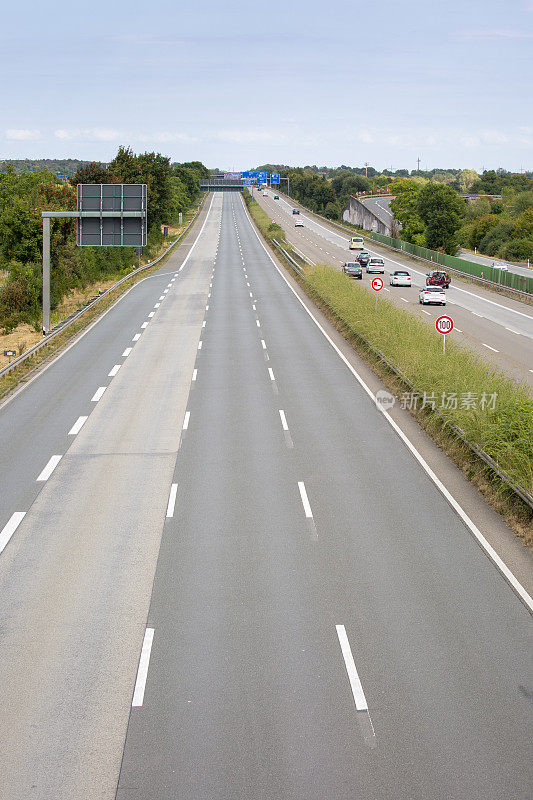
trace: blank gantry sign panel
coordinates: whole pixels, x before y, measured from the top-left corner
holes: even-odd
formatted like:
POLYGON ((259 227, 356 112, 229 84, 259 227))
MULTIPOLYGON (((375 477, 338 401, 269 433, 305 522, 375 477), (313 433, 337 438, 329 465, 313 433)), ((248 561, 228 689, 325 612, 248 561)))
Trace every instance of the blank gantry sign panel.
POLYGON ((147 227, 146 223, 147 195, 147 184, 77 184, 77 212, 100 212, 95 216, 79 216, 77 222, 77 245, 82 246, 128 246, 141 247, 146 246, 147 227))

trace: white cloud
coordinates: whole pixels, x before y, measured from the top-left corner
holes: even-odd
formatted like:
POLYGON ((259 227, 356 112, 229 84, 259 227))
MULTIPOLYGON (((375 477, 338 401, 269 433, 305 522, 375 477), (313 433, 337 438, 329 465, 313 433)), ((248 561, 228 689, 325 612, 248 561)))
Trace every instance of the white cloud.
POLYGON ((99 141, 115 141, 123 137, 123 134, 118 131, 110 129, 103 129, 98 128, 94 129, 87 129, 83 130, 79 129, 59 129, 54 132, 54 135, 61 140, 76 140, 99 141))
POLYGON ((489 144, 500 144, 507 143, 509 139, 508 135, 500 131, 496 130, 485 130, 481 132, 481 137, 483 141, 489 144))
POLYGON ((5 133, 6 139, 13 141, 34 141, 42 139, 42 134, 39 130, 35 129, 8 129, 5 133))
POLYGON ((120 131, 113 129, 95 128, 93 129, 59 129, 54 132, 55 137, 61 140, 93 141, 116 142, 166 143, 171 142, 193 142, 198 140, 183 133, 173 132, 158 132, 151 134, 137 133, 125 131, 120 131))

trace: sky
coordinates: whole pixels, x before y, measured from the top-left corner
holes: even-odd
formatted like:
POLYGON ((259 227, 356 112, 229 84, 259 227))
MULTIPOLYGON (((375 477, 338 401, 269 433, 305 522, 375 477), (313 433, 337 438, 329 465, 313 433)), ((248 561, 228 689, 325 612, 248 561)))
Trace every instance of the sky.
POLYGON ((200 160, 210 167, 239 171, 266 163, 362 166, 365 161, 379 169, 415 169, 447 168, 533 170, 533 0, 379 0, 335 0, 270 0, 264 3, 239 0, 142 0, 91 0, 82 4, 57 0, 52 4, 29 0, 4 6, 0 35, 0 158, 74 158, 109 162, 121 144, 140 152, 156 150, 176 161, 200 160))

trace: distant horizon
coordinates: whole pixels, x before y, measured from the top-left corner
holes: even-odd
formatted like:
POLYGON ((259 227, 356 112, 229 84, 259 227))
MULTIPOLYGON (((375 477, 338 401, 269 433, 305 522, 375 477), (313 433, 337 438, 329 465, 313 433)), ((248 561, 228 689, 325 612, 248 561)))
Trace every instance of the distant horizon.
MULTIPOLYGON (((391 167, 387 166, 381 168, 369 162, 366 166, 381 173, 385 170, 396 172, 400 170, 408 170, 411 174, 418 172, 443 171, 469 169, 473 169, 480 175, 485 171, 496 171, 501 169, 510 174, 524 174, 529 175, 533 174, 533 170, 524 169, 512 170, 502 165, 485 167, 483 171, 470 166, 457 166, 453 165, 424 167, 421 162, 420 169, 406 166, 391 167)), ((107 160, 88 158, 82 158, 77 155, 59 156, 24 156, 3 158, 0 154, 0 165, 9 162, 42 161, 60 162, 65 161, 77 161, 81 163, 96 163, 108 164, 115 156, 116 152, 107 160)), ((329 169, 334 170, 343 167, 350 169, 366 169, 364 163, 347 164, 343 162, 337 165, 331 164, 287 164, 283 162, 277 162, 277 165, 292 169, 311 167, 318 169, 329 169)), ((171 163, 180 163, 192 161, 200 161, 209 169, 216 169, 227 172, 241 172, 253 169, 258 165, 252 164, 242 168, 238 168, 207 164, 199 157, 183 159, 174 158, 165 153, 160 154, 171 159, 171 163)), ((276 165, 273 161, 265 161, 261 163, 276 165)), ((143 149, 135 152, 152 152, 143 149)), ((160 152, 155 148, 155 152, 160 152)))

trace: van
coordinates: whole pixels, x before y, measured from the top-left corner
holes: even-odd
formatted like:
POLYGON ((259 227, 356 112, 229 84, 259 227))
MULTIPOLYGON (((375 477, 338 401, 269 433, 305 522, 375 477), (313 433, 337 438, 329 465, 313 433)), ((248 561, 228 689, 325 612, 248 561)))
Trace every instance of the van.
POLYGON ((362 250, 365 248, 364 241, 362 237, 351 237, 349 243, 349 249, 356 250, 362 250))

